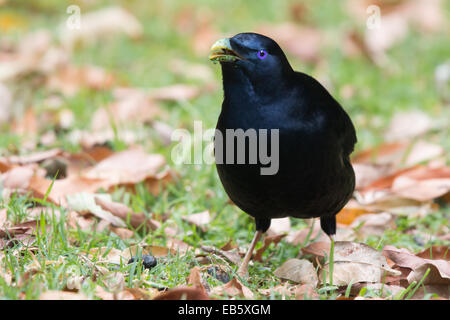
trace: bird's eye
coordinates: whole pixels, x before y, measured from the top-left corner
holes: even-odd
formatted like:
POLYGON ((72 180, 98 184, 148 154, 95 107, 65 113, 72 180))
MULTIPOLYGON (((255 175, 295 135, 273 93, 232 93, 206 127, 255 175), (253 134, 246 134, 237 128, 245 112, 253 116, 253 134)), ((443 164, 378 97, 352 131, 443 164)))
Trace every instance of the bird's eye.
POLYGON ((267 57, 267 52, 265 50, 261 50, 259 51, 258 51, 257 55, 259 59, 263 60, 264 59, 267 57))

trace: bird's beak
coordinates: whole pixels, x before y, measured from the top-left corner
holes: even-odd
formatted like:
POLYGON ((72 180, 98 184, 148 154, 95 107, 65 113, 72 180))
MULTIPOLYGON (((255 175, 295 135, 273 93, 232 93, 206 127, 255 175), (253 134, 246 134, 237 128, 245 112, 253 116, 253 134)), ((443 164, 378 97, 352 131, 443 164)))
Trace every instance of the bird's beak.
POLYGON ((229 38, 225 38, 217 41, 213 44, 210 50, 210 53, 209 58, 211 61, 228 62, 233 62, 239 60, 243 60, 243 57, 242 57, 232 49, 229 38))

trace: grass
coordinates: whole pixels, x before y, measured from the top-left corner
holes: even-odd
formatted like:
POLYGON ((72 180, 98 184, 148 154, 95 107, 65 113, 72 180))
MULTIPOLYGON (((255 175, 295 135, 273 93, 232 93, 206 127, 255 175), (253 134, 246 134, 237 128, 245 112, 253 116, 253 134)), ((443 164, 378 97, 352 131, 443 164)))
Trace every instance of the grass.
MULTIPOLYGON (((131 239, 123 240, 107 229, 99 232, 89 232, 68 228, 65 222, 68 214, 64 209, 47 204, 37 219, 38 225, 35 231, 36 241, 28 247, 18 243, 0 253, 3 257, 0 268, 0 299, 37 299, 44 290, 65 290, 72 274, 86 278, 80 290, 89 298, 94 298, 96 285, 106 286, 116 271, 122 271, 128 287, 136 286, 151 287, 155 284, 167 287, 184 285, 192 267, 199 265, 193 252, 161 258, 155 269, 143 271, 139 263, 104 266, 111 271, 106 275, 97 274, 92 266, 102 256, 86 257, 86 252, 93 248, 105 247, 123 250, 134 244, 144 241, 151 244, 165 246, 167 242, 164 226, 176 225, 180 231, 180 239, 192 246, 209 245, 220 247, 232 238, 239 246, 247 246, 253 237, 254 221, 235 207, 230 205, 213 166, 203 165, 172 165, 183 178, 164 189, 159 196, 152 196, 143 185, 138 185, 134 194, 118 187, 112 194, 113 199, 126 204, 136 212, 153 213, 157 218, 169 213, 169 218, 160 229, 150 233, 137 230, 131 239), (215 217, 205 232, 185 222, 182 215, 209 210, 215 217), (2 275, 7 269, 12 273, 12 286, 2 275), (48 212, 59 211, 59 219, 48 212), (91 278, 96 273, 96 282, 91 278)), ((326 74, 332 86, 332 92, 353 118, 358 131, 358 151, 381 143, 384 139, 383 133, 392 115, 399 110, 419 109, 435 117, 448 117, 450 112, 445 109, 434 87, 434 69, 450 56, 447 35, 441 33, 425 36, 414 30, 388 53, 397 68, 388 72, 378 68, 362 57, 350 59, 342 54, 337 36, 355 23, 338 1, 322 0, 306 5, 310 10, 306 20, 324 30, 330 40, 322 52, 326 62, 326 74), (343 95, 343 88, 350 85, 355 93, 350 97, 343 95)), ((164 86, 179 82, 197 84, 195 80, 184 78, 167 71, 169 62, 175 58, 206 64, 206 57, 197 55, 191 50, 190 37, 175 30, 174 23, 179 12, 193 6, 203 6, 205 15, 216 12, 212 24, 223 33, 230 34, 253 29, 261 23, 281 23, 289 19, 288 8, 293 1, 223 1, 215 3, 204 0, 198 0, 187 3, 179 1, 117 1, 134 13, 144 25, 144 39, 138 42, 121 36, 107 41, 78 49, 74 54, 74 61, 78 64, 98 65, 112 72, 125 84, 144 88, 164 86)), ((379 249, 388 244, 418 251, 440 242, 436 240, 424 242, 406 231, 415 228, 426 234, 434 234, 448 223, 449 212, 447 207, 424 217, 398 216, 395 221, 397 228, 388 230, 381 236, 369 236, 364 242, 379 249)), ((31 11, 28 1, 15 1, 2 15, 11 14, 21 21, 19 29, 8 31, 8 37, 19 42, 24 32, 45 28, 53 29, 64 17, 68 3, 52 0, 33 1, 31 11)), ((168 115, 165 121, 175 128, 183 127, 193 131, 193 120, 202 120, 204 127, 213 127, 219 114, 222 92, 217 90, 203 95, 189 102, 168 102, 163 105, 168 115)), ((263 263, 257 262, 250 266, 251 280, 242 282, 256 293, 257 289, 270 288, 280 283, 271 273, 286 260, 297 255, 301 248, 282 241, 275 247, 271 246, 263 256, 271 259, 263 263)), ((73 129, 87 129, 94 111, 113 99, 108 92, 82 90, 73 97, 63 99, 63 106, 73 111, 75 118, 73 129)), ((26 209, 35 205, 30 196, 13 195, 9 200, 1 199, 0 208, 8 208, 8 220, 20 223, 28 220, 26 209)), ((5 127, 0 136, 0 152, 5 155, 22 152, 25 138, 9 132, 5 127)), ((170 149, 157 141, 143 138, 140 142, 148 151, 160 153, 170 159, 170 149)), ((69 140, 69 132, 61 131, 54 146, 75 153, 80 147, 69 140)), ((46 109, 45 99, 49 93, 39 88, 32 93, 33 105, 38 113, 46 109)), ((314 74, 317 70, 312 66, 289 56, 295 69, 314 74)), ((92 6, 81 2, 82 12, 102 7, 111 2, 99 1, 92 6)), ((443 132, 438 139, 440 144, 450 151, 448 133, 443 132)), ((114 150, 122 150, 125 145, 118 134, 111 144, 114 150)), ((292 219, 293 229, 308 228, 305 221, 292 219)), ((332 299, 336 297, 326 288, 320 292, 320 299, 332 299)), ((220 84, 220 72, 218 66, 211 66, 216 82, 220 84)), ((221 284, 215 277, 207 277, 208 284, 214 287, 221 284)), ((377 292, 365 290, 359 295, 378 296, 377 292)), ((418 288, 410 287, 401 297, 418 288)), ((143 128, 150 137, 152 128, 143 128)), ((229 277, 236 277, 235 270, 230 272, 229 277)), ((280 299, 279 293, 268 298, 280 299)), ((256 299, 267 298, 257 293, 256 299)))

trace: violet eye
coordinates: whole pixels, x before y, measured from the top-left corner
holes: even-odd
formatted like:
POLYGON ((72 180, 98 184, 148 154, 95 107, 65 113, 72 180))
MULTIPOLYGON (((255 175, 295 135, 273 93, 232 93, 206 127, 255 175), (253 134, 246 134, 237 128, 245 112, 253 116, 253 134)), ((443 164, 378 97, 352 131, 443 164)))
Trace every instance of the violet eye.
POLYGON ((261 50, 259 51, 258 51, 257 55, 259 59, 263 60, 264 59, 267 57, 267 52, 265 50, 261 50))

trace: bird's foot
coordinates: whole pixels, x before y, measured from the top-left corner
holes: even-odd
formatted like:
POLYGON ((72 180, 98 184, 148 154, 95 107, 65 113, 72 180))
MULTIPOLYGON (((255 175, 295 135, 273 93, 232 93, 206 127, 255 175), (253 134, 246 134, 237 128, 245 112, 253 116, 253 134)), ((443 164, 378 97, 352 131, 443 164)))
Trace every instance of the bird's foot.
POLYGON ((249 265, 245 266, 244 267, 242 263, 237 272, 237 275, 241 278, 247 278, 248 276, 248 266, 249 265))

